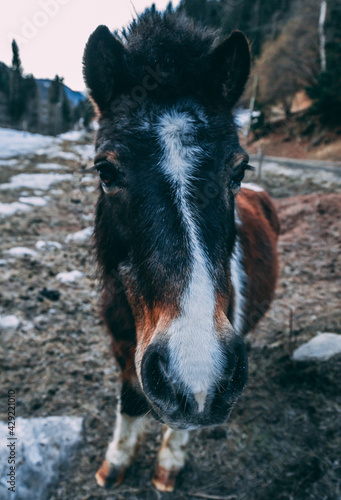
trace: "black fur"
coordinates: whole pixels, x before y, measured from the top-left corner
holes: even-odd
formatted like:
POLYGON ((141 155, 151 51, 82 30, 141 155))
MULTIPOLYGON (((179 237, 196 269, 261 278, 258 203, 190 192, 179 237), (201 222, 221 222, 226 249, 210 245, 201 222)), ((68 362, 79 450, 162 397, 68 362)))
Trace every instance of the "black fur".
POLYGON ((250 54, 248 42, 241 32, 236 31, 219 45, 218 41, 218 33, 196 24, 184 16, 169 10, 161 13, 152 8, 147 10, 123 32, 120 38, 116 32, 113 36, 106 27, 101 26, 90 36, 84 55, 84 77, 93 98, 102 111, 106 111, 106 105, 122 92, 129 94, 133 88, 141 85, 149 69, 157 70, 161 76, 159 84, 153 92, 153 100, 173 102, 184 97, 196 97, 206 102, 213 101, 224 101, 231 108, 242 93, 249 73, 250 63, 250 54))
POLYGON ((150 410, 150 406, 147 401, 145 397, 141 391, 131 386, 131 384, 127 382, 123 382, 122 386, 121 395, 121 411, 131 417, 137 417, 145 415, 150 410))

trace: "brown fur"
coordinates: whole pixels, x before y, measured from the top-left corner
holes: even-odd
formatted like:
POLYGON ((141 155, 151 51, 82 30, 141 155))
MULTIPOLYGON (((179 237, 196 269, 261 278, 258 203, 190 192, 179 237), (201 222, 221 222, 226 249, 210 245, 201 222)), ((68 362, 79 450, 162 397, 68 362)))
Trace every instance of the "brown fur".
POLYGON ((245 271, 248 278, 245 309, 246 313, 246 324, 244 333, 252 330, 268 309, 272 300, 278 275, 278 264, 277 243, 280 227, 275 207, 269 195, 265 191, 257 192, 246 188, 242 188, 236 199, 238 214, 242 224, 238 230, 241 243, 243 250, 245 271))

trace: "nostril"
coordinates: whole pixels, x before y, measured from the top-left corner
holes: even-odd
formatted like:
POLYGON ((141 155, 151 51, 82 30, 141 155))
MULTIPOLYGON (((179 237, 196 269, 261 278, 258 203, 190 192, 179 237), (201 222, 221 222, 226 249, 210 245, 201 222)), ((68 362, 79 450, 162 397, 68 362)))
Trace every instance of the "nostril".
POLYGON ((174 389, 169 376, 169 365, 167 352, 163 352, 163 350, 154 348, 154 346, 149 346, 143 358, 141 369, 142 382, 145 393, 151 401, 159 407, 167 406, 169 411, 170 406, 176 405, 176 397, 174 389))
POLYGON ((146 389, 150 391, 156 396, 161 396, 164 387, 167 383, 166 370, 166 364, 158 353, 152 353, 148 358, 148 362, 144 363, 145 373, 143 378, 146 389))
POLYGON ((243 341, 240 337, 236 336, 231 344, 231 341, 225 349, 225 368, 223 377, 220 380, 216 387, 215 394, 216 398, 220 398, 233 400, 241 393, 247 381, 248 375, 248 366, 246 349, 243 341))

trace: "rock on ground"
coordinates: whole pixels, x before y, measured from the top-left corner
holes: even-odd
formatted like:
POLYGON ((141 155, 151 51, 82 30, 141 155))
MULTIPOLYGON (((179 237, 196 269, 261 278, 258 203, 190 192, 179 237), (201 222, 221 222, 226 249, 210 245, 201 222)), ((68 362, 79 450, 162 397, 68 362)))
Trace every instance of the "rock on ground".
POLYGON ((333 333, 321 333, 306 343, 297 348, 294 352, 292 357, 294 361, 307 361, 311 360, 316 361, 325 361, 329 359, 333 356, 337 354, 341 353, 341 335, 333 333))
POLYGON ((92 235, 93 233, 93 226, 91 226, 84 229, 68 235, 66 238, 66 242, 71 242, 79 244, 85 243, 92 235))
POLYGON ((20 323, 19 319, 15 316, 13 315, 1 315, 0 318, 0 331, 3 330, 9 331, 7 330, 13 331, 17 329, 20 323))
POLYGON ((51 490, 58 480, 61 468, 67 466, 75 449, 82 439, 82 431, 83 419, 79 417, 62 417, 52 416, 54 417, 25 419, 19 417, 16 421, 15 460, 15 493, 8 490, 9 485, 7 484, 9 469, 8 460, 10 449, 7 445, 13 440, 9 439, 7 424, 0 422, 0 478, 0 499, 5 500, 44 500, 50 497, 51 490))
POLYGON ((55 278, 63 283, 70 283, 78 280, 84 277, 84 273, 81 273, 83 272, 77 270, 74 270, 69 272, 64 272, 58 273, 55 278))
POLYGON ((38 253, 32 249, 25 247, 14 247, 8 250, 8 254, 14 257, 37 257, 38 255, 38 253))
POLYGON ((54 250, 54 249, 58 250, 62 249, 62 246, 59 242, 55 241, 49 241, 39 240, 35 243, 35 247, 39 250, 54 250))

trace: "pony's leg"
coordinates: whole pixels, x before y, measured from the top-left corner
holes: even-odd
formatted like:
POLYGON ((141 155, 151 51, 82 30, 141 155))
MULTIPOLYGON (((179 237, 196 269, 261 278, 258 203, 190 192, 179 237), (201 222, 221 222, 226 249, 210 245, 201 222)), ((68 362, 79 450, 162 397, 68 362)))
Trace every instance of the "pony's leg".
POLYGON ((96 480, 99 485, 103 487, 108 487, 119 484, 123 481, 126 469, 131 465, 135 457, 136 450, 144 430, 145 415, 149 412, 149 406, 143 394, 139 389, 136 379, 130 373, 128 379, 123 373, 123 379, 120 402, 118 409, 113 438, 108 447, 106 452, 105 459, 96 475, 96 480))
POLYGON ((180 470, 184 467, 186 456, 186 447, 189 437, 189 432, 185 430, 173 430, 166 426, 164 426, 164 430, 162 444, 158 454, 157 467, 153 477, 153 484, 159 491, 170 492, 174 490, 176 479, 180 470))
POLYGON ((102 312, 104 320, 112 336, 112 345, 113 353, 122 371, 122 386, 113 438, 106 451, 105 459, 96 475, 96 480, 99 485, 107 487, 119 484, 124 479, 125 471, 133 462, 139 439, 143 433, 144 416, 149 412, 149 405, 138 383, 135 366, 135 350, 136 346, 135 335, 135 328, 130 310, 124 297, 118 294, 113 298, 109 289, 102 297, 102 312))
POLYGON ((104 487, 108 487, 118 485, 123 481, 126 470, 133 462, 139 439, 142 435, 144 426, 144 417, 138 417, 130 416, 119 409, 117 415, 113 438, 108 447, 106 452, 105 459, 96 474, 96 480, 99 486, 104 487))

